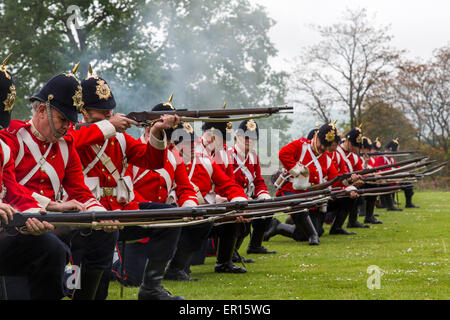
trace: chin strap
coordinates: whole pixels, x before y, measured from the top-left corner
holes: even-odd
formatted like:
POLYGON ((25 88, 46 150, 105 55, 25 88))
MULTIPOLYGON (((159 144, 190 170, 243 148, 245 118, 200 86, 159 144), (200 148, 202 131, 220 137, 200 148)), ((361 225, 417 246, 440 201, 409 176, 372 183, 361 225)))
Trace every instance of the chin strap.
POLYGON ((46 105, 46 109, 49 123, 52 133, 55 138, 60 139, 63 135, 58 134, 58 133, 55 128, 52 115, 50 103, 48 100, 45 104, 46 105))

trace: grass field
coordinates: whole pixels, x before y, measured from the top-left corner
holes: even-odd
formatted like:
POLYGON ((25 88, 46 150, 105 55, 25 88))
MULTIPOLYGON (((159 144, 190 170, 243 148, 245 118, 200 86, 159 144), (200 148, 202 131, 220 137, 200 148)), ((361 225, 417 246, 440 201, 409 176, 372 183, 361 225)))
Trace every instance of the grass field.
MULTIPOLYGON (((450 299, 450 293, 450 192, 417 192, 412 200, 420 209, 404 209, 405 200, 402 192, 399 196, 403 212, 395 212, 376 209, 383 224, 372 225, 370 229, 351 229, 356 235, 348 236, 327 234, 330 226, 326 225, 320 246, 310 246, 305 242, 297 242, 281 236, 274 237, 262 245, 279 252, 274 255, 249 255, 245 253, 248 237, 239 251, 244 257, 256 259, 256 263, 246 264, 247 274, 214 274, 215 257, 207 258, 204 265, 192 267, 192 277, 202 279, 198 282, 184 282, 164 281, 163 284, 172 294, 181 295, 190 300, 256 300, 365 299, 413 300, 432 299, 450 299), (380 282, 380 289, 368 289, 367 280, 370 275, 366 269, 372 265, 378 266, 383 272, 380 282)), ((136 300, 138 288, 124 287, 123 300, 136 300)), ((109 299, 120 299, 120 286, 115 282, 110 285, 109 299)))

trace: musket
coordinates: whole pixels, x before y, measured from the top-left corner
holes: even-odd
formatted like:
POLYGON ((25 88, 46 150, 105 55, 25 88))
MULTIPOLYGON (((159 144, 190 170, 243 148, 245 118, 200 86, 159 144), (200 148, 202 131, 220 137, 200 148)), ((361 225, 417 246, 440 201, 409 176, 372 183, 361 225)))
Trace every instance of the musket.
POLYGON ((384 156, 382 155, 391 156, 404 156, 414 154, 420 152, 417 150, 408 150, 404 151, 400 151, 384 152, 377 152, 361 153, 361 155, 376 156, 384 156))
POLYGON ((427 166, 436 162, 436 160, 428 160, 424 159, 424 160, 414 163, 402 166, 399 168, 394 168, 390 170, 377 172, 377 175, 382 175, 380 176, 389 175, 407 171, 416 170, 422 167, 427 166))
POLYGON ((332 198, 329 197, 315 200, 301 202, 293 200, 288 200, 280 202, 274 203, 269 207, 255 207, 250 210, 246 210, 242 212, 238 212, 228 215, 220 217, 216 222, 217 224, 222 223, 232 223, 236 222, 236 217, 242 217, 249 220, 258 219, 264 219, 273 217, 276 213, 277 215, 284 214, 292 214, 305 211, 318 206, 322 205, 332 198))
POLYGON ((425 176, 428 176, 437 172, 441 170, 447 165, 449 161, 446 161, 442 163, 432 167, 424 171, 418 173, 425 176))
POLYGON ((396 186, 379 187, 371 188, 364 188, 353 190, 341 190, 332 192, 330 196, 334 199, 348 197, 352 191, 355 192, 361 196, 373 196, 387 194, 399 191, 406 188, 406 186, 398 185, 396 186))
POLYGON ((378 176, 374 176, 362 177, 361 181, 367 182, 371 182, 381 180, 392 181, 396 181, 396 180, 400 181, 404 179, 422 179, 423 175, 419 173, 397 173, 397 174, 378 176))
POLYGON ((310 201, 317 200, 328 195, 333 191, 341 189, 339 188, 333 188, 331 189, 327 189, 308 192, 283 196, 267 199, 257 199, 241 201, 230 202, 226 202, 210 204, 199 205, 198 207, 203 208, 220 207, 224 207, 230 210, 242 210, 269 207, 271 203, 273 207, 277 205, 272 203, 289 203, 285 200, 294 200, 290 203, 300 203, 310 201), (263 204, 260 206, 255 206, 259 204, 263 204))
POLYGON ((337 182, 345 180, 350 178, 352 174, 362 175, 366 175, 372 173, 378 172, 380 170, 401 166, 405 166, 412 163, 416 163, 423 160, 428 158, 426 156, 422 156, 411 159, 401 161, 391 164, 389 164, 377 167, 360 170, 343 174, 337 176, 333 179, 327 182, 315 185, 308 187, 308 190, 315 191, 313 190, 318 190, 327 188, 337 182))
POLYGON ((88 224, 97 225, 102 221, 109 220, 118 220, 122 223, 130 222, 135 223, 142 223, 161 220, 163 221, 174 220, 178 220, 186 218, 190 218, 194 219, 200 217, 226 214, 227 209, 222 207, 208 208, 186 207, 180 208, 155 209, 137 210, 111 211, 68 212, 49 212, 44 214, 36 213, 14 213, 12 221, 5 225, 2 220, 0 226, 4 229, 19 228, 25 226, 26 220, 30 218, 35 218, 41 221, 45 221, 57 226, 69 225, 73 226, 77 225, 84 226, 88 224))
MULTIPOLYGON (((243 115, 259 115, 268 116, 278 113, 291 113, 289 112, 280 112, 283 111, 292 111, 294 107, 288 106, 282 106, 278 107, 256 108, 228 109, 223 109, 195 110, 184 110, 162 111, 152 111, 132 112, 127 114, 126 117, 138 122, 140 126, 148 126, 159 120, 162 115, 176 115, 180 116, 180 120, 186 122, 198 121, 219 122, 241 121, 244 119, 248 119, 249 117, 241 118, 209 118, 212 117, 219 117, 243 115)), ((256 118, 254 116, 250 118, 256 118)))

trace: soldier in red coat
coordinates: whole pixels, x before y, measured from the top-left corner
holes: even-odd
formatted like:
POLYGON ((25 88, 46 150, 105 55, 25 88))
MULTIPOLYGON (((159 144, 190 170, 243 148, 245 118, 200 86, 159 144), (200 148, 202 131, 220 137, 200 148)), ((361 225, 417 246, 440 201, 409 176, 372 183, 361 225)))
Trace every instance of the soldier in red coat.
MULTIPOLYGON (((46 222, 41 222, 36 219, 26 219, 26 231, 19 231, 14 237, 2 228, 13 218, 13 214, 18 210, 24 212, 34 212, 45 211, 31 195, 32 192, 25 187, 17 183, 15 179, 14 162, 9 146, 0 138, 0 181, 1 185, 0 204, 0 276, 25 276, 28 283, 28 288, 19 288, 24 297, 34 299, 60 299, 63 295, 63 275, 64 265, 68 256, 68 251, 64 244, 53 235, 46 232, 53 230, 54 226, 46 222), (14 201, 14 206, 3 202, 7 198, 14 201)), ((7 59, 0 67, 0 129, 7 129, 11 120, 11 112, 14 106, 16 94, 16 89, 12 76, 6 69, 7 59)), ((12 285, 9 280, 7 288, 1 288, 6 283, 0 283, 0 296, 12 285)))
MULTIPOLYGON (((69 199, 60 206, 66 210, 100 211, 104 209, 83 182, 83 175, 80 159, 74 147, 72 137, 66 135, 70 123, 76 123, 78 111, 83 107, 82 96, 82 89, 78 80, 74 75, 75 69, 71 73, 58 75, 49 80, 38 93, 31 97, 33 115, 31 120, 26 122, 13 120, 7 130, 1 132, 1 137, 11 147, 11 155, 15 163, 15 176, 18 182, 30 190, 34 199, 38 201, 42 208, 50 209, 61 197, 63 189, 69 199)), ((92 299, 97 289, 99 276, 111 262, 116 235, 113 227, 98 231, 74 230, 59 232, 59 240, 54 234, 44 233, 50 228, 45 225, 34 232, 43 234, 32 240, 34 246, 41 242, 46 246, 46 250, 60 252, 60 261, 54 263, 53 288, 59 290, 56 295, 54 290, 47 293, 52 298, 56 298, 63 290, 63 281, 62 277, 67 259, 67 243, 73 253, 82 249, 79 260, 82 264, 81 273, 81 288, 74 291, 73 299, 92 299)))
MULTIPOLYGON (((169 145, 167 153, 167 159, 163 168, 155 170, 145 169, 135 166, 131 166, 127 169, 132 172, 134 188, 137 197, 142 197, 144 201, 150 201, 160 203, 172 204, 181 207, 192 207, 198 205, 197 195, 190 181, 182 159, 171 140, 174 128, 165 129, 169 145)), ((196 225, 182 227, 181 232, 176 251, 169 263, 164 274, 164 279, 169 280, 173 280, 190 281, 189 268, 191 259, 195 251, 200 249, 204 239, 207 237, 212 227, 212 223, 204 223, 196 225)), ((141 253, 153 240, 148 238, 136 243, 130 244, 126 244, 126 258, 124 267, 127 275, 126 280, 118 279, 129 285, 135 285, 136 279, 141 279, 144 267, 143 258, 141 253)), ((152 108, 152 111, 170 111, 176 109, 169 103, 160 103, 152 108)), ((150 135, 150 127, 147 127, 144 134, 140 138, 142 142, 147 143, 150 135)), ((115 263, 114 269, 120 272, 119 263, 115 263)))
MULTIPOLYGON (((374 215, 375 202, 377 197, 375 196, 366 196, 360 198, 359 209, 360 215, 364 216, 364 223, 377 224, 381 224, 382 222, 376 219, 374 215)), ((363 136, 362 141, 362 145, 361 152, 363 155, 362 159, 363 159, 363 169, 369 168, 373 168, 375 164, 375 157, 367 155, 369 153, 375 151, 374 146, 377 140, 373 143, 368 137, 363 136)), ((375 187, 378 185, 370 184, 366 184, 365 188, 375 187)))
MULTIPOLYGON (((225 198, 228 201, 242 201, 248 199, 242 187, 240 186, 224 172, 220 165, 215 162, 213 158, 201 152, 195 152, 199 149, 195 147, 195 135, 192 127, 184 124, 184 130, 178 130, 172 134, 172 139, 181 155, 192 185, 197 194, 199 204, 210 203, 216 203, 217 199, 225 198)), ((212 232, 218 235, 217 259, 215 267, 215 272, 222 273, 245 273, 246 269, 235 265, 232 260, 237 240, 238 224, 226 224, 214 227, 212 232)), ((244 221, 243 219, 238 219, 238 223, 244 221)))
MULTIPOLYGON (((86 182, 105 207, 110 210, 158 209, 172 206, 144 201, 135 194, 131 174, 127 169, 130 163, 144 169, 158 169, 163 168, 167 157, 167 142, 164 129, 170 128, 177 124, 179 120, 178 116, 162 116, 160 120, 154 123, 150 130, 148 144, 135 139, 125 132, 130 126, 138 124, 120 113, 114 114, 116 104, 113 94, 106 81, 100 77, 92 74, 82 81, 84 107, 82 112, 85 125, 78 125, 79 129, 69 131, 74 138, 74 143, 81 158, 86 182)), ((136 226, 123 228, 119 233, 119 241, 136 240, 151 236, 152 240, 147 248, 147 261, 138 296, 141 300, 183 299, 172 295, 160 285, 167 264, 173 256, 180 233, 180 228, 144 228, 136 226)), ((101 279, 101 289, 97 294, 98 299, 106 299, 109 282, 109 273, 101 279)), ((111 258, 109 269, 113 262, 111 258)))
MULTIPOLYGON (((255 199, 271 199, 270 195, 264 179, 261 174, 261 169, 258 156, 255 149, 259 136, 259 129, 257 123, 252 119, 241 122, 236 132, 235 141, 235 145, 227 151, 233 162, 235 181, 243 187, 248 197, 255 199)), ((248 254, 254 253, 263 254, 276 253, 276 251, 267 250, 262 244, 264 234, 271 222, 271 219, 268 218, 264 219, 258 219, 252 220, 251 225, 253 230, 251 234, 250 241, 247 250, 248 254)), ((243 240, 250 232, 250 224, 246 225, 238 241, 238 249, 243 240)))
MULTIPOLYGON (((363 170, 363 159, 359 155, 360 150, 362 146, 363 137, 361 127, 355 127, 349 131, 346 135, 346 140, 337 147, 336 151, 341 157, 343 161, 346 165, 348 169, 348 172, 351 172, 363 170)), ((357 220, 358 216, 358 212, 357 208, 360 198, 348 204, 350 211, 348 217, 347 228, 368 228, 369 226, 362 224, 357 220)), ((365 184, 362 181, 358 181, 353 183, 356 187, 360 187, 365 184)))
MULTIPOLYGON (((332 161, 328 151, 332 145, 336 143, 337 130, 334 124, 325 124, 316 132, 311 141, 304 138, 294 141, 282 148, 279 153, 279 158, 284 167, 285 171, 283 179, 285 182, 279 185, 277 193, 279 196, 305 192, 307 191, 309 186, 332 180, 339 174, 332 161)), ((279 233, 293 238, 298 241, 308 240, 310 245, 316 245, 320 244, 319 237, 323 232, 324 211, 315 208, 307 213, 303 213, 291 215, 295 225, 289 232, 288 225, 284 224, 272 225, 266 234, 265 239, 279 233)), ((339 224, 335 218, 336 227, 331 229, 329 233, 336 234, 349 234, 339 226, 345 221, 346 215, 339 215, 339 224)), ((350 185, 348 181, 345 181, 348 190, 352 190, 356 187, 350 185)), ((341 182, 337 182, 332 187, 345 187, 341 182)), ((355 199, 358 195, 351 191, 349 196, 355 199)), ((354 174, 349 180, 357 181, 358 177, 354 174)))

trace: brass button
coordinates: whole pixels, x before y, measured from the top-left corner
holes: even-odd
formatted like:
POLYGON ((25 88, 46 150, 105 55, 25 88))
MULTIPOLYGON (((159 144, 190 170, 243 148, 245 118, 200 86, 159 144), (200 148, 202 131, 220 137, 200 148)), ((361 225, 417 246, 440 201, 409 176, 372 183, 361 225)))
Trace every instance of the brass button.
POLYGON ((42 183, 46 180, 42 179, 41 178, 40 183, 42 183))
POLYGON ((45 194, 44 193, 44 191, 42 190, 40 190, 41 195, 45 194))

